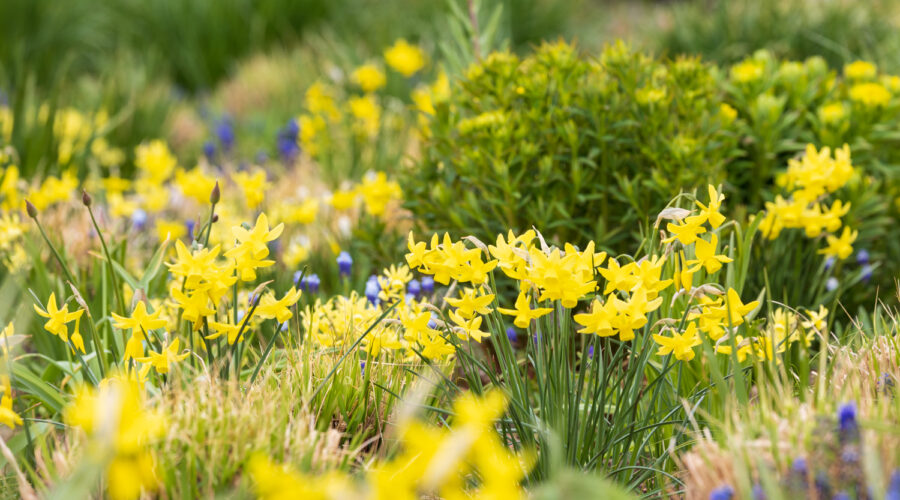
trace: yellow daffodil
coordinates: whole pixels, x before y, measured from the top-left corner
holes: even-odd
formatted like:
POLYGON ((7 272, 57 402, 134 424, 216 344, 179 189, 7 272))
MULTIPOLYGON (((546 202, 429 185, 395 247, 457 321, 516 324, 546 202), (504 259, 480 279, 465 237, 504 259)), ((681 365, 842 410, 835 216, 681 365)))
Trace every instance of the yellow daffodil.
POLYGON ((672 337, 655 334, 653 336, 654 341, 660 346, 656 355, 665 355, 672 353, 678 360, 685 361, 689 361, 694 358, 695 354, 693 348, 701 343, 695 323, 690 323, 683 333, 673 332, 672 337))
POLYGON ((701 210, 703 215, 705 215, 708 222, 713 229, 717 229, 725 220, 725 216, 720 213, 721 202, 724 201, 724 194, 719 193, 713 185, 708 185, 709 204, 705 205, 696 200, 695 203, 701 210))
POLYGON ((708 242, 702 238, 698 238, 695 245, 696 260, 689 261, 688 264, 699 264, 703 266, 708 274, 712 274, 718 272, 721 268, 723 263, 729 263, 734 260, 724 255, 716 255, 718 243, 718 238, 715 233, 711 233, 710 241, 708 242))
POLYGON ((267 294, 262 297, 255 311, 256 316, 263 319, 270 319, 274 318, 279 323, 283 323, 294 316, 290 309, 299 299, 301 295, 301 291, 291 287, 284 295, 281 299, 275 299, 274 294, 267 294))
POLYGON ((823 254, 827 256, 834 257, 842 260, 850 256, 853 252, 852 244, 856 239, 858 235, 858 231, 852 230, 845 226, 840 238, 833 235, 827 235, 827 247, 818 251, 819 254, 823 254))
POLYGON ((137 361, 144 363, 150 363, 146 366, 153 366, 159 374, 165 374, 169 372, 171 363, 176 363, 185 359, 191 354, 189 352, 179 353, 179 339, 175 338, 168 347, 164 349, 159 353, 153 351, 146 357, 136 358, 137 361))
POLYGON ((700 215, 696 216, 690 216, 685 219, 684 223, 680 225, 669 223, 667 225, 667 231, 673 235, 666 239, 662 240, 665 244, 677 240, 685 246, 692 244, 698 239, 698 235, 706 232, 706 228, 701 225, 707 220, 705 215, 700 215))
POLYGON ((78 330, 78 322, 84 311, 81 309, 71 312, 68 311, 68 304, 58 309, 56 301, 55 294, 51 293, 47 303, 46 310, 41 308, 35 304, 34 309, 39 315, 49 320, 44 324, 44 329, 57 336, 65 342, 71 341, 72 345, 83 353, 85 352, 82 336, 78 330), (76 322, 74 331, 70 339, 68 331, 68 323, 72 321, 76 322))
POLYGON ((530 325, 531 321, 548 314, 554 309, 537 307, 531 310, 530 301, 526 293, 520 292, 515 303, 514 309, 500 308, 497 309, 501 314, 515 316, 514 322, 515 326, 525 329, 530 325))

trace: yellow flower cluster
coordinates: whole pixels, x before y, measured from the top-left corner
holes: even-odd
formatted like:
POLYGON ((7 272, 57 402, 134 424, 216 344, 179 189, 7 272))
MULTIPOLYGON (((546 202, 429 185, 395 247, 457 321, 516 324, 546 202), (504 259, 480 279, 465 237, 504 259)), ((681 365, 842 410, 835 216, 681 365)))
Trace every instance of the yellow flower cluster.
POLYGON ((339 212, 347 211, 357 206, 357 201, 362 200, 365 212, 372 216, 383 216, 391 204, 402 200, 402 191, 397 181, 389 180, 384 172, 374 172, 370 171, 363 178, 361 183, 337 190, 330 195, 330 205, 339 212))
MULTIPOLYGON (((490 333, 481 331, 483 316, 492 313, 495 296, 486 288, 491 271, 496 268, 519 283, 519 294, 513 308, 497 308, 501 314, 512 316, 517 327, 528 328, 537 319, 553 312, 552 302, 567 310, 576 307, 579 301, 599 291, 603 279, 602 296, 593 298, 589 311, 573 315, 581 333, 608 337, 616 335, 623 341, 633 340, 636 331, 649 323, 648 315, 659 309, 663 302, 660 293, 674 282, 688 292, 692 289, 694 274, 703 269, 709 276, 716 273, 732 258, 717 254, 718 238, 714 231, 708 240, 699 235, 706 232, 705 223, 716 231, 726 220, 719 210, 724 197, 712 186, 708 186, 709 200, 707 204, 696 202, 700 213, 679 209, 671 216, 680 224, 668 224, 671 235, 664 243, 679 242, 683 248, 679 251, 672 278, 663 278, 666 257, 652 256, 624 263, 595 250, 591 241, 580 251, 567 242, 562 249, 547 246, 533 229, 517 236, 510 231, 506 237, 499 235, 495 245, 485 246, 476 240, 469 238, 478 248, 469 248, 461 241, 454 242, 446 233, 442 239, 433 234, 430 242, 416 242, 410 232, 406 258, 409 265, 425 274, 433 275, 436 282, 447 285, 452 281, 472 285, 459 291, 459 297, 447 297, 446 302, 455 308, 449 314, 454 330, 464 339, 479 340, 490 333), (693 258, 686 258, 685 251, 693 252, 693 258), (494 259, 485 260, 486 254, 494 259)), ((698 332, 704 332, 714 341, 720 339, 727 330, 743 323, 745 316, 758 307, 757 301, 744 305, 737 292, 730 288, 724 298, 712 299, 706 295, 715 293, 715 288, 704 287, 699 308, 688 315, 689 323, 684 332, 674 332, 672 336, 654 335, 661 355, 673 352, 678 359, 689 360, 695 356, 691 348, 701 343, 698 332)))
MULTIPOLYGON (((783 308, 777 308, 767 323, 764 331, 758 337, 746 338, 737 334, 734 339, 738 361, 742 362, 749 356, 767 360, 778 359, 773 356, 777 353, 783 353, 792 343, 800 342, 807 348, 816 336, 827 335, 827 320, 828 310, 822 305, 817 311, 807 310, 805 315, 783 308)), ((716 351, 723 354, 731 355, 733 351, 730 339, 723 338, 716 343, 716 351)))
POLYGON ((340 498, 412 500, 423 496, 456 499, 468 498, 509 499, 526 498, 526 493, 520 484, 529 470, 532 461, 528 455, 516 455, 504 445, 497 434, 493 422, 501 417, 506 407, 506 399, 498 392, 491 392, 481 398, 468 393, 458 397, 453 406, 455 417, 451 426, 437 427, 414 421, 401 421, 399 437, 403 450, 389 461, 378 463, 365 472, 361 481, 355 481, 348 475, 335 472, 316 476, 297 473, 276 464, 261 455, 253 456, 247 467, 257 497, 264 500, 299 498, 335 499, 340 498))
POLYGON ((361 297, 354 291, 348 296, 335 296, 323 302, 320 298, 301 312, 301 322, 307 329, 308 338, 317 345, 324 347, 348 346, 371 327, 361 345, 368 357, 377 358, 384 352, 394 352, 405 362, 416 362, 420 355, 432 360, 446 359, 455 353, 455 347, 442 335, 438 322, 433 320, 435 308, 429 304, 426 298, 407 297, 407 285, 412 279, 409 268, 403 265, 385 269, 383 275, 376 280, 379 290, 377 296, 361 297), (389 309, 388 315, 380 322, 375 322, 389 309))
POLYGON ((154 472, 154 460, 150 446, 166 432, 166 420, 162 415, 147 408, 143 400, 139 383, 124 376, 104 380, 97 389, 83 387, 79 389, 72 404, 64 409, 64 419, 68 425, 80 428, 86 433, 91 443, 99 451, 106 465, 106 482, 110 498, 117 500, 135 499, 157 488, 158 480, 154 472))
MULTIPOLYGON (((724 196, 711 184, 708 188, 709 203, 694 202, 701 212, 695 216, 688 212, 675 212, 671 217, 679 220, 680 224, 669 223, 667 227, 672 236, 662 241, 668 243, 679 242, 682 246, 675 263, 674 280, 676 287, 688 292, 692 290, 695 273, 703 269, 710 276, 718 272, 724 264, 732 262, 732 258, 717 254, 718 235, 711 231, 708 241, 699 235, 708 232, 703 225, 707 222, 713 231, 721 227, 725 220, 720 211, 724 196), (694 259, 687 258, 684 253, 692 247, 694 259)), ((743 324, 745 316, 760 306, 757 300, 744 305, 737 291, 729 288, 723 297, 713 298, 709 296, 721 294, 716 287, 703 286, 699 295, 699 304, 688 311, 686 318, 688 322, 682 332, 668 326, 662 330, 671 330, 672 335, 654 334, 653 338, 659 346, 658 355, 674 354, 677 359, 686 361, 694 358, 693 347, 701 344, 700 331, 713 341, 718 341, 731 329, 743 324)))
MULTIPOLYGON (((833 157, 830 149, 825 147, 818 151, 810 143, 801 159, 791 159, 786 173, 777 179, 778 184, 791 191, 790 199, 785 199, 779 194, 773 202, 767 202, 764 218, 759 226, 761 233, 771 240, 777 238, 783 229, 803 229, 807 237, 816 238, 824 233, 836 233, 842 226, 841 218, 849 212, 850 204, 836 199, 829 208, 822 200, 848 183, 857 174, 851 162, 849 146, 845 145, 834 151, 833 157)), ((827 235, 828 247, 819 252, 826 255, 844 259, 852 253, 852 244, 856 237, 856 232, 845 226, 841 236, 827 235)))

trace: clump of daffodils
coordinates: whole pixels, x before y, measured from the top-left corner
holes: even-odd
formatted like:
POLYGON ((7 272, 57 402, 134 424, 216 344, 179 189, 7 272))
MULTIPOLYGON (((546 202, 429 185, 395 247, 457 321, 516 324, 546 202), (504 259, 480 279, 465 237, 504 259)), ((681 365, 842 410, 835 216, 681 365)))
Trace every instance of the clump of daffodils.
POLYGON ((852 244, 857 236, 857 231, 843 225, 841 219, 850 210, 850 204, 835 199, 830 206, 825 203, 825 198, 844 186, 857 174, 851 162, 849 146, 845 145, 832 153, 830 148, 825 147, 818 151, 810 143, 801 159, 790 159, 787 171, 777 179, 779 184, 791 193, 787 199, 778 194, 774 202, 767 202, 764 217, 760 225, 760 231, 770 240, 777 238, 783 229, 803 229, 807 237, 816 238, 826 233, 827 247, 818 252, 827 256, 845 260, 853 251, 852 244), (844 230, 838 235, 842 225, 844 230))
MULTIPOLYGON (((604 337, 618 336, 621 341, 630 341, 649 323, 651 315, 662 307, 664 299, 660 294, 675 283, 681 291, 697 301, 687 313, 688 322, 681 330, 668 326, 653 336, 661 355, 673 354, 679 360, 690 361, 694 356, 693 348, 701 343, 701 331, 715 342, 744 322, 744 318, 759 306, 757 300, 744 304, 736 290, 721 291, 715 286, 704 285, 691 294, 696 274, 714 275, 733 259, 718 253, 718 238, 715 231, 726 221, 720 210, 724 196, 709 185, 709 201, 705 204, 698 202, 699 214, 684 209, 669 213, 678 223, 670 223, 667 228, 672 235, 663 242, 681 246, 676 255, 673 247, 664 255, 651 255, 638 260, 623 258, 607 258, 606 252, 596 252, 594 242, 589 242, 582 251, 567 242, 562 249, 548 246, 535 230, 530 230, 518 236, 511 232, 497 237, 496 245, 485 246, 473 238, 469 239, 477 248, 470 248, 462 241, 453 241, 446 233, 441 239, 435 234, 428 243, 409 237, 407 263, 421 273, 434 276, 435 282, 447 285, 453 281, 461 287, 457 297, 447 297, 452 330, 461 338, 479 341, 492 333, 481 329, 487 324, 484 318, 493 312, 496 296, 487 287, 494 268, 517 282, 519 293, 513 307, 498 307, 497 312, 511 317, 518 328, 531 328, 544 316, 578 307, 581 301, 589 299, 589 311, 574 314, 574 322, 580 326, 579 332, 604 337), (707 223, 711 230, 706 239, 707 223)), ((677 323, 674 317, 661 323, 677 323)))

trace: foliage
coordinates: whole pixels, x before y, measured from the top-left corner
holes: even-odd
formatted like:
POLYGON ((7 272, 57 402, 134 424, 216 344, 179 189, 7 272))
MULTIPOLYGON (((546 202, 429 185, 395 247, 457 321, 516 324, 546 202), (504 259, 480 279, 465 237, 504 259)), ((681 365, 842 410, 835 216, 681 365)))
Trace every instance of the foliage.
POLYGON ((582 58, 571 45, 545 44, 524 60, 507 53, 496 53, 469 69, 464 78, 455 84, 449 98, 436 107, 420 160, 405 174, 406 203, 424 225, 438 231, 470 232, 481 238, 490 238, 507 228, 522 231, 534 224, 549 240, 564 241, 599 238, 604 246, 621 249, 620 242, 636 242, 637 227, 648 222, 678 190, 724 177, 724 166, 733 149, 733 136, 724 130, 728 120, 719 113, 711 68, 691 59, 658 62, 619 44, 608 48, 596 59, 582 58))
MULTIPOLYGON (((802 151, 810 143, 837 149, 847 144, 853 152, 853 164, 859 171, 859 177, 842 190, 845 207, 849 202, 848 225, 859 232, 857 247, 866 251, 859 263, 867 268, 860 274, 836 275, 842 286, 851 284, 864 274, 875 281, 875 286, 855 290, 847 303, 848 309, 853 310, 870 298, 875 288, 890 289, 897 269, 894 261, 882 258, 900 251, 892 235, 896 230, 893 220, 898 214, 896 183, 899 163, 894 150, 898 138, 895 132, 900 116, 896 94, 899 88, 897 76, 883 73, 872 62, 856 61, 843 67, 840 76, 829 70, 822 59, 814 57, 802 62, 776 60, 770 52, 760 51, 727 68, 722 87, 726 93, 725 102, 735 110, 734 129, 740 140, 741 153, 729 167, 729 181, 735 191, 735 196, 751 213, 776 200, 784 175, 781 166, 807 154, 802 151), (886 265, 886 273, 871 272, 877 265, 886 265)), ((799 250, 795 244, 786 253, 778 252, 766 260, 770 265, 799 250)), ((816 266, 816 259, 803 259, 804 263, 794 260, 794 266, 816 266)))

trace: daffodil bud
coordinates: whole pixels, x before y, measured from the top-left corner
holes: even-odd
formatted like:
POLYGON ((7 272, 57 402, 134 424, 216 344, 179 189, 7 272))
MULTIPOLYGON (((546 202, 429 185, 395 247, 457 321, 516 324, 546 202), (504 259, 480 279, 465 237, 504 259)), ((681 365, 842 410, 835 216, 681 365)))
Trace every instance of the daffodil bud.
POLYGON ((216 183, 210 194, 210 203, 213 204, 217 204, 220 200, 221 195, 218 181, 216 181, 216 183))
POLYGON ((91 197, 87 192, 83 190, 82 193, 82 200, 83 204, 87 207, 90 207, 92 202, 92 198, 91 197))
POLYGON ((38 214, 38 212, 36 208, 30 201, 26 200, 25 201, 25 205, 26 211, 29 216, 30 217, 35 219, 38 214))

